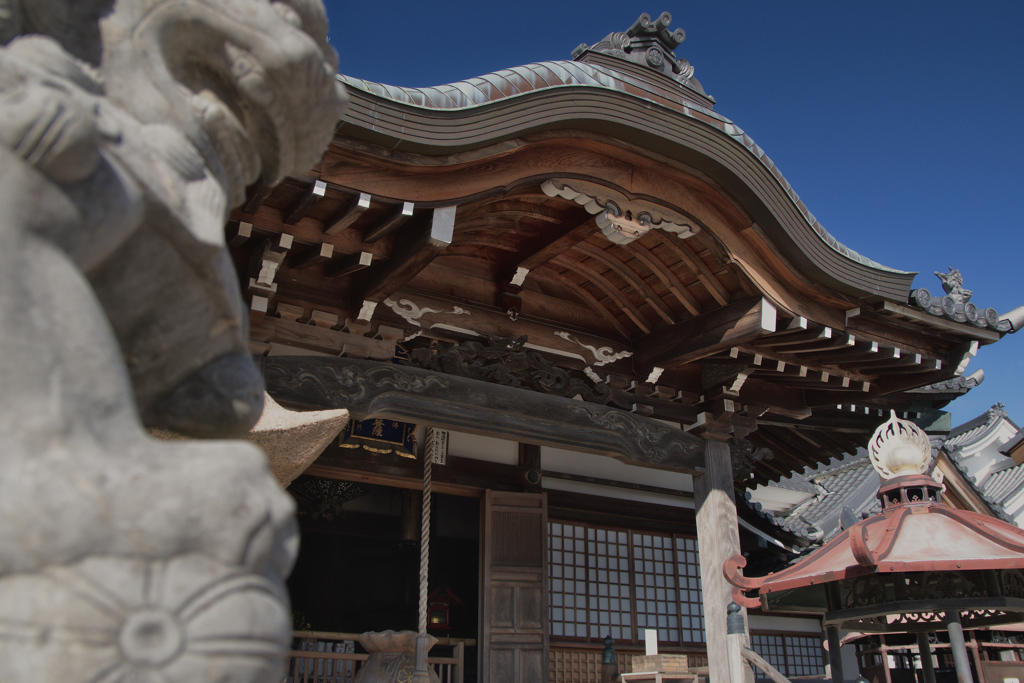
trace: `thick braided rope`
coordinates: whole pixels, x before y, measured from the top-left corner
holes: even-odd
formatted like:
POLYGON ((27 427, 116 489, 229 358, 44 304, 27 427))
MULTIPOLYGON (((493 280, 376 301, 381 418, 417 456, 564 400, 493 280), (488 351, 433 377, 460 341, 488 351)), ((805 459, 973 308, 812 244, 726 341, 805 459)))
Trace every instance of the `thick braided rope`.
POLYGON ((427 630, 428 569, 429 555, 429 539, 431 504, 431 473, 432 457, 430 453, 424 453, 423 490, 421 525, 421 543, 420 554, 418 630, 420 636, 426 636, 427 630))

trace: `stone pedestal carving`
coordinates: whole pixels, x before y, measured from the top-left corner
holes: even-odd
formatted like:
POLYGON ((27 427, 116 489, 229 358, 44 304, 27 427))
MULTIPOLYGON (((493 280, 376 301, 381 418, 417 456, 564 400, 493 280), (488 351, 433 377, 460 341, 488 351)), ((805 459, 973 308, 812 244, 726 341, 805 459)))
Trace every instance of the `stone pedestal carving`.
POLYGON ((252 183, 272 183, 317 161, 341 113, 346 97, 333 78, 335 57, 326 42, 326 17, 318 0, 9 0, 0 15, 0 244, 0 681, 58 683, 123 681, 277 683, 290 632, 284 583, 297 543, 291 504, 272 478, 261 450, 243 442, 159 442, 146 435, 142 423, 204 437, 240 437, 256 422, 262 406, 262 382, 245 346, 245 318, 223 239, 223 220, 252 183))
MULTIPOLYGON (((381 632, 367 632, 359 636, 360 645, 369 653, 369 657, 360 668, 353 683, 408 683, 412 681, 415 668, 415 656, 417 633, 413 631, 399 631, 388 630, 381 632)), ((441 683, 433 668, 429 667, 428 672, 431 683, 441 683)), ((435 637, 427 635, 427 651, 438 641, 435 637)))

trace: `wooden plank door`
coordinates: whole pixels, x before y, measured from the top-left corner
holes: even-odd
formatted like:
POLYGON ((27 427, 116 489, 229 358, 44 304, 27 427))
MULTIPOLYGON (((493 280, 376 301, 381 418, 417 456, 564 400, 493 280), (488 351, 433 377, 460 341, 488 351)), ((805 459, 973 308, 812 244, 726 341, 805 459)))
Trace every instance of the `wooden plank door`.
POLYGON ((547 588, 547 517, 546 494, 501 492, 488 490, 483 498, 481 568, 480 670, 482 683, 535 683, 548 681, 547 588))

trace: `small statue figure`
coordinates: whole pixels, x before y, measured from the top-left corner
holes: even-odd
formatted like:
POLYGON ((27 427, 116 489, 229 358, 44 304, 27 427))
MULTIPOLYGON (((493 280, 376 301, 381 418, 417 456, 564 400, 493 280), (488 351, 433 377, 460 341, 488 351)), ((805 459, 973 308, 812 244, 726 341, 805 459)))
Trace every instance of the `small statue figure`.
POLYGON ((963 278, 959 270, 951 267, 948 267, 949 273, 943 273, 939 271, 935 271, 935 275, 939 278, 946 294, 952 297, 955 303, 959 304, 963 304, 968 302, 973 294, 971 290, 963 289, 963 278))

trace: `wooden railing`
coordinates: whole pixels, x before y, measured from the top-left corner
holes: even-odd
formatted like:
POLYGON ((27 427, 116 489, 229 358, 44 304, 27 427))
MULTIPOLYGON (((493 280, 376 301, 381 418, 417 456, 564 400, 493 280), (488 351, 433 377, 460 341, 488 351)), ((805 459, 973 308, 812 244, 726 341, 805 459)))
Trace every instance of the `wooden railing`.
MULTIPOLYGON (((363 662, 368 658, 368 654, 354 652, 359 634, 347 633, 299 631, 294 633, 293 649, 290 653, 286 677, 282 683, 351 683, 363 662)), ((451 656, 428 656, 428 663, 434 670, 442 683, 463 683, 465 672, 465 647, 475 645, 475 640, 465 639, 441 638, 432 650, 451 649, 451 656)))
MULTIPOLYGON (((594 645, 552 643, 549 648, 549 683, 591 683, 601 680, 603 645, 594 645)), ((643 647, 615 644, 618 669, 620 673, 632 673, 632 656, 645 653, 643 647)), ((707 657, 704 651, 692 650, 684 651, 677 648, 665 648, 664 652, 684 653, 689 656, 694 667, 707 667, 707 657)))

